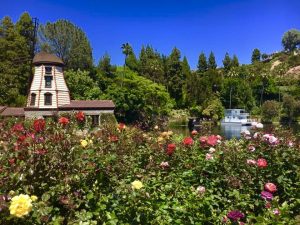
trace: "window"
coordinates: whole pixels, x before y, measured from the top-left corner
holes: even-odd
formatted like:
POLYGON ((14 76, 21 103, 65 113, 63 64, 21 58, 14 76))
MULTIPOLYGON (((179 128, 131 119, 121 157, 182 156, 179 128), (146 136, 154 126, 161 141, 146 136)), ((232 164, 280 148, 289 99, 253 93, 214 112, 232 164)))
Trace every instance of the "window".
POLYGON ((35 106, 36 96, 36 95, 37 94, 33 93, 32 92, 30 102, 30 106, 35 106))
POLYGON ((44 105, 52 105, 52 94, 50 93, 45 93, 44 96, 44 105))
POLYGON ((51 88, 52 86, 52 76, 45 76, 45 88, 51 88))
POLYGON ((98 126, 99 124, 99 115, 92 115, 92 126, 98 126))
POLYGON ((52 67, 45 67, 45 73, 48 74, 52 74, 52 67))

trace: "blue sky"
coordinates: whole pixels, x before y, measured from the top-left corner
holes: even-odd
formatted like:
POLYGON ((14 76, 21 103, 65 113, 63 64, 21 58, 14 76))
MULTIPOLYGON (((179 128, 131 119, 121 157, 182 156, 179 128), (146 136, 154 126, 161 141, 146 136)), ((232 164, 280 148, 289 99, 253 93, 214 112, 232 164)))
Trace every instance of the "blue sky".
POLYGON ((91 42, 95 63, 97 63, 100 57, 106 52, 110 55, 114 64, 121 65, 125 62, 121 49, 121 45, 127 42, 131 44, 138 55, 142 45, 150 44, 161 53, 168 55, 174 46, 181 50, 182 56, 186 55, 192 68, 196 67, 198 57, 202 50, 207 56, 211 50, 215 53, 218 65, 222 65, 222 60, 226 52, 237 55, 241 63, 249 63, 253 49, 258 48, 263 52, 270 53, 282 49, 281 40, 283 33, 292 28, 300 29, 300 0, 213 0, 209 1, 195 0, 143 0, 127 0, 111 0, 105 1, 87 0, 83 1, 75 0, 26 0, 21 1, 13 0, 2 0, 0 11, 1 18, 6 15, 10 16, 15 22, 24 11, 29 12, 32 17, 37 17, 42 24, 48 21, 53 22, 61 18, 68 19, 83 29, 91 42))

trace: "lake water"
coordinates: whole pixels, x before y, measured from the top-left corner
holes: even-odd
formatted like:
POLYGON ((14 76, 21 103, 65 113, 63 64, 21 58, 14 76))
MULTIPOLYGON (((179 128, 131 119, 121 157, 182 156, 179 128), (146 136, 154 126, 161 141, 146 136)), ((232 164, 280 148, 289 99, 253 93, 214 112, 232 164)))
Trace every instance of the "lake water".
MULTIPOLYGON (((239 139, 241 136, 241 132, 247 130, 251 131, 251 126, 242 126, 237 124, 233 124, 219 125, 208 124, 204 132, 206 134, 213 134, 217 135, 218 134, 227 139, 231 139, 234 138, 239 139)), ((173 131, 175 134, 179 134, 184 136, 188 136, 190 135, 190 131, 188 127, 186 122, 170 122, 169 125, 169 129, 173 131)), ((291 129, 293 132, 295 134, 300 132, 300 125, 298 124, 293 124, 290 126, 287 125, 283 126, 286 129, 291 129)), ((269 124, 265 124, 263 130, 268 133, 272 133, 272 130, 276 129, 277 125, 269 124)), ((199 132, 199 129, 201 133, 201 128, 197 128, 199 132)))

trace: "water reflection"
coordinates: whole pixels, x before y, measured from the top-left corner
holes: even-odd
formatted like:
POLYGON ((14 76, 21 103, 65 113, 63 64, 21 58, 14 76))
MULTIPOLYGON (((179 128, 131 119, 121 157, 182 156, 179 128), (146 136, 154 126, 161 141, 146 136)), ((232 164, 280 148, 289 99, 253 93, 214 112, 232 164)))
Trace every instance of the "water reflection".
POLYGON ((220 128, 220 132, 219 134, 227 139, 231 139, 234 138, 239 139, 241 136, 241 132, 248 130, 250 131, 251 126, 243 126, 239 124, 222 124, 220 128))
MULTIPOLYGON (((210 133, 213 134, 218 134, 226 138, 226 139, 230 139, 234 138, 239 139, 241 136, 241 132, 245 130, 249 130, 250 132, 251 126, 243 126, 235 124, 229 124, 223 125, 225 124, 221 125, 211 125, 211 127, 208 127, 208 130, 203 132, 206 134, 210 133)), ((169 129, 173 131, 174 133, 179 135, 188 136, 190 135, 190 131, 188 127, 186 122, 173 122, 169 124, 169 129)), ((279 127, 281 127, 285 129, 291 129, 291 130, 294 134, 298 134, 300 131, 300 125, 298 124, 291 124, 293 125, 285 126, 283 125, 279 127)), ((273 133, 279 126, 280 125, 266 124, 265 123, 263 131, 267 133, 273 133)))

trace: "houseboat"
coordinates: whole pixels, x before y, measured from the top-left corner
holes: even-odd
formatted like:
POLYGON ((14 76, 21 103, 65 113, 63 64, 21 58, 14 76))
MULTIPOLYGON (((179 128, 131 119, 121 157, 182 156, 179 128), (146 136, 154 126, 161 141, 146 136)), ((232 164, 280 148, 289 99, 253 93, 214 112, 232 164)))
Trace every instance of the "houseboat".
POLYGON ((243 109, 226 109, 225 112, 225 116, 223 120, 222 118, 221 124, 236 124, 243 125, 248 126, 246 125, 251 125, 250 114, 248 113, 243 109))

